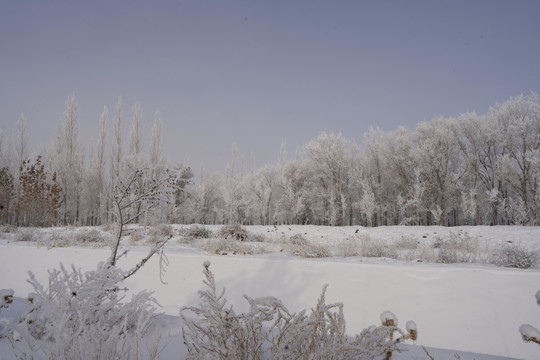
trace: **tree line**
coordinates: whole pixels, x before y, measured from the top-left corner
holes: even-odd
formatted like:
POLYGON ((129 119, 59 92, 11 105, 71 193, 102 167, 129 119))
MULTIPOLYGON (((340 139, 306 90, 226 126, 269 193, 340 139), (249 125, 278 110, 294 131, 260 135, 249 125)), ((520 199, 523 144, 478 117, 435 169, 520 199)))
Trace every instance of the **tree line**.
POLYGON ((208 174, 202 167, 196 180, 190 167, 185 164, 173 165, 161 155, 161 121, 159 113, 155 114, 149 153, 144 153, 141 138, 142 109, 136 103, 131 109, 131 121, 127 148, 123 146, 122 123, 126 117, 121 99, 117 102, 112 120, 114 130, 109 138, 107 107, 100 116, 100 133, 87 162, 78 136, 78 101, 73 94, 67 99, 63 122, 55 140, 42 155, 29 156, 24 116, 18 119, 18 134, 7 143, 0 141, 0 222, 21 225, 45 226, 59 224, 96 225, 112 222, 111 195, 119 182, 138 169, 145 169, 144 176, 137 177, 139 191, 143 191, 165 172, 176 172, 176 190, 156 207, 157 211, 134 221, 215 224, 298 224, 379 226, 384 225, 496 225, 509 224, 540 225, 540 103, 538 94, 516 96, 493 106, 484 114, 468 112, 455 117, 437 117, 428 122, 420 122, 413 131, 402 127, 390 132, 370 128, 364 135, 364 145, 357 144, 338 134, 324 132, 289 157, 284 142, 280 149, 277 163, 246 171, 238 163, 238 148, 233 143, 231 161, 223 173, 208 174))

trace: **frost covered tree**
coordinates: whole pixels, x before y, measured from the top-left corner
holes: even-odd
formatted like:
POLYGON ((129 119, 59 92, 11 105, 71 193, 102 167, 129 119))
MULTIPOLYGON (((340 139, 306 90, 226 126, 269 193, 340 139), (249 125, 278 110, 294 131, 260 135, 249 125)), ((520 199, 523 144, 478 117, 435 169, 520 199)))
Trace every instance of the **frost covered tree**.
POLYGON ((468 164, 468 172, 469 186, 475 190, 465 194, 465 199, 469 201, 469 211, 476 219, 476 223, 481 221, 482 200, 487 203, 490 215, 487 222, 497 226, 499 222, 499 207, 503 200, 504 179, 500 166, 500 162, 505 152, 502 142, 502 133, 499 124, 496 120, 496 112, 492 109, 488 114, 481 116, 471 113, 462 114, 459 118, 462 136, 459 143, 462 153, 468 164))
POLYGON ((37 156, 34 162, 27 160, 23 161, 20 172, 20 180, 21 188, 18 201, 20 214, 19 219, 20 223, 27 226, 49 226, 56 223, 57 218, 57 214, 62 202, 62 191, 56 179, 56 173, 49 175, 42 163, 41 156, 37 156))
POLYGON ((8 167, 4 167, 0 169, 0 223, 8 223, 10 215, 12 212, 11 206, 15 197, 14 190, 14 184, 13 177, 10 172, 8 167))
MULTIPOLYGON (((432 223, 431 219, 443 227, 447 221, 447 215, 451 210, 455 210, 460 193, 459 188, 461 179, 465 173, 466 169, 459 156, 457 124, 456 119, 446 119, 439 117, 428 123, 420 123, 416 129, 416 138, 420 173, 423 180, 426 184, 425 195, 425 200, 428 207, 428 226, 432 223)), ((457 217, 457 213, 454 213, 454 221, 457 217)))
POLYGON ((387 173, 388 167, 386 163, 387 159, 385 155, 385 136, 381 129, 370 128, 365 135, 365 143, 364 155, 362 161, 363 173, 364 177, 360 183, 362 188, 370 187, 366 194, 373 193, 372 203, 375 208, 372 224, 375 226, 388 224, 388 214, 389 186, 389 181, 391 177, 387 173))
POLYGON ((99 119, 100 127, 99 137, 95 145, 85 179, 84 184, 85 184, 84 199, 89 225, 96 225, 107 221, 107 186, 105 170, 106 162, 107 117, 109 113, 106 106, 103 111, 99 119))
POLYGON ((112 182, 121 176, 121 166, 123 158, 122 153, 122 133, 123 111, 123 102, 121 96, 117 101, 115 106, 114 125, 114 136, 113 140, 111 144, 111 162, 110 160, 111 169, 110 174, 112 182))
POLYGON ((267 225, 271 224, 271 220, 273 219, 273 214, 272 203, 275 196, 276 189, 277 183, 277 168, 273 166, 266 166, 257 171, 258 178, 256 182, 257 198, 261 200, 262 208, 262 219, 261 223, 267 225))
POLYGON ((373 219, 375 214, 377 210, 377 206, 374 193, 370 185, 366 184, 363 188, 362 196, 359 201, 359 205, 361 212, 365 215, 367 224, 369 227, 373 226, 373 219))
POLYGON ((82 181, 84 174, 83 162, 84 158, 79 142, 78 107, 78 101, 74 94, 71 94, 66 101, 66 109, 64 113, 64 121, 59 128, 58 135, 56 139, 55 148, 54 168, 57 175, 57 180, 62 190, 62 198, 61 211, 64 224, 73 224, 79 222, 81 213, 81 195, 82 181))
MULTIPOLYGON (((132 106, 132 118, 129 137, 129 149, 126 160, 132 168, 141 168, 145 166, 147 162, 142 151, 141 136, 141 131, 140 131, 142 116, 142 112, 139 102, 132 106)), ((137 187, 138 191, 143 192, 145 191, 144 181, 147 179, 140 178, 136 181, 140 182, 137 187)), ((141 208, 135 208, 132 212, 139 212, 141 208)), ((139 218, 137 218, 133 221, 138 224, 139 218)), ((140 202, 135 205, 140 206, 140 202)))
POLYGON ((309 142, 305 147, 305 152, 313 167, 320 178, 322 186, 328 188, 327 194, 331 195, 329 199, 324 199, 331 207, 331 216, 333 225, 341 226, 345 225, 344 202, 346 187, 351 175, 349 159, 351 155, 351 149, 353 145, 350 141, 343 138, 341 133, 337 134, 323 132, 315 139, 309 142))
POLYGON ((539 203, 540 195, 539 165, 540 151, 540 102, 537 94, 532 94, 528 96, 521 95, 496 105, 493 110, 500 125, 500 129, 504 131, 503 141, 505 152, 501 161, 508 182, 517 195, 522 215, 520 221, 529 225, 538 225, 540 221, 540 207, 539 203))
POLYGON ((132 119, 130 132, 129 153, 129 162, 137 167, 141 161, 142 162, 139 158, 142 153, 141 131, 142 111, 139 103, 135 103, 132 108, 132 119))
MULTIPOLYGON (((121 176, 124 176, 123 161, 122 133, 123 113, 124 113, 123 106, 123 101, 121 97, 119 97, 115 105, 115 113, 113 118, 114 136, 111 140, 110 162, 109 179, 108 178, 109 188, 108 193, 111 195, 114 190, 114 185, 121 176)), ((112 221, 112 211, 108 210, 108 214, 109 218, 108 221, 112 221)), ((109 202, 108 208, 112 210, 113 204, 109 202)), ((109 197, 108 201, 111 201, 111 197, 109 197)))
POLYGON ((155 111, 154 123, 152 129, 151 151, 150 156, 150 164, 152 168, 152 173, 156 174, 162 171, 164 167, 165 161, 162 155, 161 132, 162 120, 159 111, 155 111))
POLYGON ((245 219, 245 209, 246 201, 242 187, 242 184, 244 180, 242 172, 238 175, 236 172, 238 165, 238 146, 234 142, 231 149, 231 162, 226 171, 226 175, 222 184, 223 207, 224 205, 222 222, 229 224, 241 224, 245 219))
POLYGON ((395 196, 391 196, 397 200, 393 204, 393 215, 395 219, 394 224, 409 224, 418 225, 421 219, 421 215, 425 210, 422 202, 423 190, 423 185, 419 178, 419 174, 413 139, 414 134, 410 130, 400 127, 395 131, 388 133, 385 137, 385 145, 383 149, 383 154, 385 158, 385 168, 388 178, 388 184, 391 189, 395 189, 395 196))
MULTIPOLYGON (((145 189, 152 187, 155 182, 162 178, 167 176, 171 171, 177 174, 182 174, 182 169, 185 170, 184 166, 179 165, 176 170, 171 169, 163 155, 162 150, 162 139, 161 135, 162 127, 162 119, 159 111, 157 109, 154 115, 154 123, 152 129, 152 136, 150 146, 149 172, 147 177, 143 179, 144 183, 143 185, 145 189)), ((152 214, 153 220, 162 222, 167 220, 167 213, 172 213, 164 208, 160 208, 152 214)), ((169 197, 167 203, 176 208, 176 197, 177 193, 173 192, 168 195, 169 197)))
POLYGON ((220 216, 222 210, 221 185, 222 180, 218 173, 207 175, 203 165, 199 172, 199 180, 192 188, 192 192, 187 201, 186 212, 183 216, 184 222, 187 221, 203 224, 216 224, 220 216))
MULTIPOLYGON (((276 202, 276 218, 280 223, 293 224, 306 224, 316 222, 314 211, 314 202, 317 201, 316 196, 315 183, 309 165, 305 160, 298 159, 292 159, 280 166, 280 170, 277 187, 279 196, 276 202)), ((323 220, 325 215, 322 215, 323 220)))
POLYGON ((118 251, 123 232, 124 226, 133 222, 142 216, 148 216, 162 207, 174 199, 174 194, 177 187, 179 175, 176 171, 167 170, 157 175, 157 177, 151 177, 152 168, 133 168, 128 166, 131 171, 129 175, 124 178, 117 179, 112 195, 113 213, 114 219, 118 226, 116 239, 111 256, 109 260, 111 266, 114 266, 119 258, 118 251), (145 182, 140 180, 142 179, 152 179, 145 182), (141 184, 144 184, 144 189, 140 189, 141 184))
POLYGON ((20 181, 23 162, 27 160, 29 155, 27 133, 26 119, 24 115, 25 114, 21 114, 17 122, 17 128, 18 130, 17 139, 15 147, 15 156, 16 158, 15 163, 10 164, 15 168, 11 172, 16 175, 14 181, 16 196, 15 223, 19 224, 20 210, 19 200, 21 196, 21 186, 20 181))

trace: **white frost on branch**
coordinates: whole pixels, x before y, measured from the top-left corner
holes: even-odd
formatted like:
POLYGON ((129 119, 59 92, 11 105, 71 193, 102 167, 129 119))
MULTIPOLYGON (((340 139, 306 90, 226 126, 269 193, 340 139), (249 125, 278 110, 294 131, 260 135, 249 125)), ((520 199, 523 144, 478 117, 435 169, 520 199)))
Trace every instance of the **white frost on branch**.
MULTIPOLYGON (((217 291, 213 273, 209 270, 210 262, 204 262, 205 288, 198 292, 202 303, 197 307, 187 307, 180 310, 183 321, 183 337, 188 353, 186 359, 280 359, 329 359, 333 360, 356 359, 368 360, 381 358, 399 350, 396 345, 403 340, 416 338, 394 326, 371 326, 354 337, 346 336, 343 303, 326 304, 325 295, 327 290, 325 285, 315 308, 309 313, 304 310, 298 313, 291 313, 280 300, 274 297, 265 297, 254 299, 244 295, 250 306, 248 312, 237 314, 224 296, 225 290, 217 291), (394 340, 392 336, 396 332, 401 333, 402 337, 394 340)), ((398 320, 393 316, 394 322, 398 320)))

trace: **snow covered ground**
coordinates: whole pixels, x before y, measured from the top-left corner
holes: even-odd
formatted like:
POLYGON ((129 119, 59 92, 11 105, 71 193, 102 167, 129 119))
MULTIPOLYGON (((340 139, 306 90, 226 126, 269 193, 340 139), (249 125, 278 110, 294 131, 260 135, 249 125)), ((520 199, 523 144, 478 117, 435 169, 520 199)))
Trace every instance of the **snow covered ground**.
MULTIPOLYGON (((344 241, 362 242, 368 234, 371 242, 378 240, 394 245, 404 239, 409 243, 415 241, 421 246, 450 238, 459 232, 477 240, 474 246, 491 250, 511 243, 537 250, 540 246, 540 227, 381 227, 377 228, 297 226, 248 226, 249 233, 264 234, 267 242, 255 245, 267 246, 267 253, 255 255, 218 255, 205 252, 204 240, 189 243, 176 234, 166 247, 169 263, 164 284, 159 281, 159 263, 154 257, 139 273, 127 280, 127 287, 134 292, 146 289, 153 291, 165 314, 177 316, 181 307, 198 303, 197 291, 202 287, 202 262, 209 260, 219 286, 227 287, 226 297, 238 312, 248 308, 242 294, 254 297, 271 295, 280 298, 290 310, 309 309, 315 305, 324 284, 329 284, 327 302, 343 302, 348 333, 354 334, 373 324, 379 324, 379 314, 387 309, 395 313, 403 327, 407 320, 415 320, 419 331, 418 344, 445 350, 429 350, 436 359, 455 359, 454 354, 459 351, 461 359, 540 359, 540 346, 522 342, 518 327, 525 323, 540 327, 540 309, 533 295, 540 289, 540 273, 539 269, 516 269, 481 263, 445 264, 422 261, 399 255, 396 259, 353 256, 307 259, 287 254, 286 239, 295 234, 302 234, 307 240, 327 245, 333 254, 338 254, 339 246, 330 247, 344 241)), ((74 264, 84 270, 94 269, 96 264, 107 259, 110 250, 79 245, 48 249, 33 242, 15 242, 15 234, 0 234, 0 289, 14 289, 16 297, 24 297, 33 290, 26 281, 28 269, 46 285, 47 269, 56 268, 61 262, 67 265, 74 264)), ((141 242, 133 243, 127 236, 124 243, 129 252, 119 265, 128 268, 146 254, 148 247, 141 242)), ((183 347, 181 338, 176 336, 162 355, 165 359, 181 357, 183 347)), ((395 355, 395 359, 429 359, 418 346, 404 346, 410 351, 395 355)), ((10 344, 6 339, 0 339, 0 359, 12 359, 10 344)), ((19 299, 7 309, 0 309, 0 318, 16 317, 19 299)), ((171 335, 178 336, 178 330, 172 329, 171 335)), ((219 228, 208 226, 214 232, 219 228)), ((74 229, 63 229, 67 233, 74 229)))

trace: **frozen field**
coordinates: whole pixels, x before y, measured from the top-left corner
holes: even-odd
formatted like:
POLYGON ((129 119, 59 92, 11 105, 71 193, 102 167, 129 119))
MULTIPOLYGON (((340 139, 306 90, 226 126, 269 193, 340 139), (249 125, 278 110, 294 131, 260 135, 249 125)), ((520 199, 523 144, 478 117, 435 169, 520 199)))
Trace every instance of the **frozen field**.
MULTIPOLYGON (((226 297, 238 312, 247 309, 243 294, 253 297, 275 295, 292 311, 312 308, 315 304, 324 284, 328 284, 327 302, 343 302, 348 333, 354 334, 371 325, 379 323, 379 314, 386 310, 394 311, 403 326, 407 320, 415 320, 419 333, 418 345, 448 350, 431 350, 436 359, 455 359, 454 354, 459 351, 461 359, 497 359, 501 358, 540 359, 540 346, 522 342, 518 327, 526 322, 536 327, 540 327, 540 309, 533 296, 540 287, 540 272, 536 266, 528 269, 507 268, 490 263, 491 254, 510 244, 537 251, 540 244, 540 227, 381 227, 377 228, 297 226, 246 226, 248 233, 263 235, 257 237, 258 242, 249 242, 249 237, 242 244, 260 248, 255 255, 240 255, 222 250, 214 251, 218 226, 206 226, 214 235, 209 239, 186 239, 180 226, 173 226, 166 252, 169 262, 163 285, 159 280, 159 265, 154 257, 141 271, 127 281, 126 286, 134 292, 146 289, 153 291, 169 321, 166 330, 173 338, 161 358, 180 358, 184 350, 176 323, 180 307, 198 304, 197 292, 202 286, 202 262, 209 260, 219 286, 227 288, 226 297), (474 246, 464 263, 437 263, 426 258, 433 256, 436 261, 441 244, 453 238, 468 239, 474 246), (307 258, 292 255, 288 239, 300 233, 309 244, 320 244, 331 257, 307 258), (403 246, 390 253, 392 257, 367 257, 361 255, 372 243, 392 247, 403 246), (356 249, 359 255, 343 257, 351 249, 356 249)), ((59 231, 68 237, 84 230, 71 228, 58 230, 45 230, 28 241, 17 241, 17 234, 0 234, 0 289, 14 289, 16 297, 24 297, 33 290, 26 280, 31 270, 43 284, 47 283, 47 269, 55 268, 62 263, 91 271, 99 261, 105 261, 109 255, 109 248, 72 243, 47 249, 46 232, 59 231)), ((141 227, 131 227, 142 234, 142 239, 127 235, 122 244, 130 251, 119 265, 127 268, 143 257, 149 247, 145 242, 147 231, 141 227)), ((395 359, 428 359, 419 347, 406 345, 409 351, 395 355, 395 359)), ((16 300, 9 309, 0 309, 0 317, 5 322, 12 321, 20 310, 16 300)), ((12 359, 10 344, 6 339, 0 339, 0 359, 12 359)))

